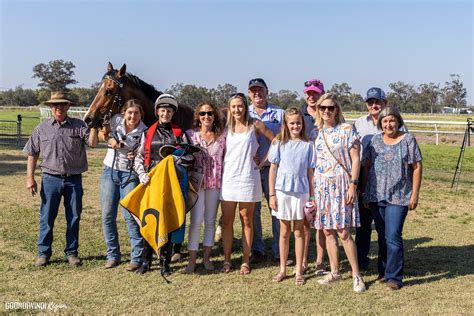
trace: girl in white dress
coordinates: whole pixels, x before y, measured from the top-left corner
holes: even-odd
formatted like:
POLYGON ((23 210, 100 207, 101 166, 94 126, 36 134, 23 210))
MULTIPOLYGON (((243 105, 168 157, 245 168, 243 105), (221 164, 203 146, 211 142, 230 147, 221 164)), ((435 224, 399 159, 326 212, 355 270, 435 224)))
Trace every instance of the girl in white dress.
POLYGON ((303 210, 305 203, 314 198, 314 189, 312 185, 314 162, 314 147, 306 139, 303 114, 296 108, 289 108, 284 114, 282 131, 273 142, 269 150, 268 159, 271 164, 269 174, 270 207, 272 208, 272 215, 277 217, 280 221, 280 272, 272 278, 274 282, 281 282, 286 276, 286 264, 288 256, 291 230, 292 221, 295 239, 296 273, 296 284, 302 286, 305 282, 302 267, 304 247, 303 224, 305 215, 303 210))
POLYGON ((249 116, 247 99, 241 92, 231 96, 228 102, 227 115, 227 126, 226 153, 224 159, 221 193, 222 225, 222 236, 224 248, 224 261, 222 272, 228 273, 232 270, 231 257, 233 238, 233 227, 236 207, 239 203, 239 210, 242 227, 242 251, 243 255, 240 273, 245 276, 250 273, 249 259, 253 236, 253 214, 255 203, 262 200, 262 191, 259 168, 254 158, 258 148, 256 133, 261 133, 271 140, 275 137, 273 132, 266 128, 265 124, 257 120, 253 121, 249 116))

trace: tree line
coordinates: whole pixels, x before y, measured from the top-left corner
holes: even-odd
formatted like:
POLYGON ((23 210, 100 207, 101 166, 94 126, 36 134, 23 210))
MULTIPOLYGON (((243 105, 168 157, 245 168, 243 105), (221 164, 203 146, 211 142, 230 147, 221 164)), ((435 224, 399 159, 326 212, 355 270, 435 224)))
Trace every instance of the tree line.
MULTIPOLYGON (((51 91, 68 90, 72 98, 78 107, 88 107, 96 94, 100 83, 96 83, 87 88, 83 87, 70 88, 66 86, 79 83, 73 78, 75 65, 71 61, 54 60, 46 64, 41 63, 33 67, 33 77, 39 80, 38 89, 24 89, 21 85, 9 90, 0 91, 0 106, 35 106, 48 99, 51 91)), ((435 113, 441 112, 442 108, 446 106, 457 108, 467 107, 467 91, 458 74, 450 74, 450 79, 442 85, 438 83, 424 83, 417 86, 401 81, 388 84, 390 89, 387 93, 388 103, 399 107, 402 112, 435 113)), ((215 88, 202 87, 191 84, 177 83, 165 91, 176 96, 179 102, 195 107, 201 102, 210 101, 219 106, 225 106, 230 95, 237 92, 237 87, 228 83, 219 85, 215 88)), ((338 95, 345 110, 364 111, 365 107, 362 94, 354 93, 347 82, 333 84, 328 91, 338 95)), ((277 92, 269 92, 269 101, 283 108, 294 106, 299 107, 305 104, 304 96, 295 91, 283 89, 277 92)))

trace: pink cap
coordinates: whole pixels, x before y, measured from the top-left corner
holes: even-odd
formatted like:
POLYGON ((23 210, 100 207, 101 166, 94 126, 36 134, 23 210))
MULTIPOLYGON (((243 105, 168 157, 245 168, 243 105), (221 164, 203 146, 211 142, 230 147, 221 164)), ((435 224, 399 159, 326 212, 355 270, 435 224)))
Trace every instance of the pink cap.
POLYGON ((317 92, 317 93, 321 94, 325 93, 324 86, 323 82, 318 79, 310 79, 304 83, 305 89, 304 87, 304 92, 313 91, 317 92))

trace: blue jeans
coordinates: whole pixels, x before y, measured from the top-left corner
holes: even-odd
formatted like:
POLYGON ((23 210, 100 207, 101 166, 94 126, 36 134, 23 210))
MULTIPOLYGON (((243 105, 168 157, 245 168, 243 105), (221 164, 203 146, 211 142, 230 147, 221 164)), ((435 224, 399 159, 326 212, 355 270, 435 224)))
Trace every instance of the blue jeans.
POLYGON ((65 251, 66 257, 78 255, 79 237, 79 225, 82 208, 82 198, 83 194, 82 181, 82 176, 78 175, 66 177, 55 176, 47 174, 42 174, 41 196, 40 219, 40 228, 38 242, 38 256, 50 258, 52 254, 53 231, 54 223, 58 213, 61 197, 64 197, 64 203, 66 220, 67 224, 66 231, 66 240, 65 251))
MULTIPOLYGON (((254 228, 253 235, 252 253, 259 253, 264 255, 265 251, 265 245, 263 239, 262 233, 261 212, 261 202, 257 202, 255 206, 254 212, 253 223, 254 228)), ((279 220, 275 217, 271 215, 271 210, 270 209, 270 215, 272 219, 272 251, 275 258, 280 258, 279 250, 279 246, 280 226, 279 220)), ((269 167, 265 167, 260 171, 261 177, 262 189, 268 206, 269 204, 269 167)))
POLYGON ((377 203, 370 203, 370 207, 373 215, 378 236, 379 255, 378 256, 378 272, 380 276, 384 276, 387 281, 392 280, 400 286, 404 285, 402 283, 404 264, 404 253, 402 235, 403 225, 408 212, 408 206, 393 205, 384 201, 377 203))
MULTIPOLYGON (((119 201, 137 186, 139 182, 137 178, 133 173, 131 176, 129 171, 119 171, 106 166, 104 166, 103 172, 101 177, 100 190, 100 200, 102 212, 102 222, 104 237, 107 249, 106 254, 108 260, 113 260, 120 261, 121 255, 116 221, 119 203, 119 201)), ((120 206, 124 218, 127 224, 131 247, 131 252, 130 257, 131 261, 140 264, 143 262, 143 254, 144 248, 143 239, 140 233, 139 226, 131 214, 120 206)))

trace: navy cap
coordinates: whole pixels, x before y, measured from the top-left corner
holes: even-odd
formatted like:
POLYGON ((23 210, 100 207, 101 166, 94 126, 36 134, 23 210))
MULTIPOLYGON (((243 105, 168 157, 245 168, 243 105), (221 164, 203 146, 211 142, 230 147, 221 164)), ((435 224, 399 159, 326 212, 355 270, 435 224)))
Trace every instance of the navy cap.
POLYGON ((251 79, 249 82, 248 89, 251 89, 252 87, 256 87, 256 86, 264 88, 268 90, 268 88, 265 82, 262 78, 254 78, 256 79, 251 79))
POLYGON ((371 87, 367 92, 366 98, 364 100, 365 102, 369 100, 369 99, 386 100, 385 92, 380 88, 376 87, 371 87))

